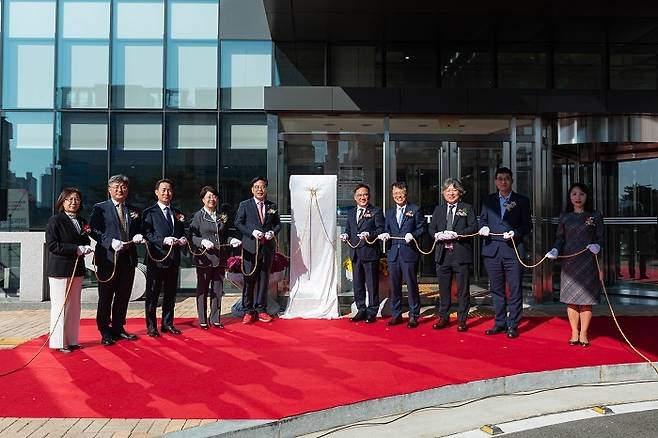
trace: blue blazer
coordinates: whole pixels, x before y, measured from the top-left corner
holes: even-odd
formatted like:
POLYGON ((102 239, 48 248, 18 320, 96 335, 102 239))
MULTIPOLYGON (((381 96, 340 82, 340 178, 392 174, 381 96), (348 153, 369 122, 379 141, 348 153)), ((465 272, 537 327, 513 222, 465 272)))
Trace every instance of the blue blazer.
MULTIPOLYGON (((368 203, 361 219, 357 224, 357 207, 349 210, 347 214, 347 222, 345 232, 349 237, 349 240, 352 245, 357 245, 360 240, 357 235, 362 232, 369 232, 369 241, 375 240, 379 234, 383 233, 385 222, 382 210, 368 203)), ((355 249, 350 248, 351 259, 355 259, 358 255, 358 260, 363 261, 378 261, 380 252, 378 240, 374 244, 369 244, 364 241, 355 249)))
MULTIPOLYGON (((264 224, 261 224, 259 216, 254 198, 250 198, 241 202, 237 211, 234 223, 236 228, 242 235, 242 245, 244 250, 251 253, 255 253, 256 241, 252 234, 253 230, 259 230, 263 232, 273 231, 276 236, 280 232, 281 228, 279 213, 276 204, 268 200, 264 200, 264 207, 265 211, 264 224)), ((259 244, 259 251, 269 254, 274 254, 276 247, 274 239, 268 241, 263 238, 259 244)))
MULTIPOLYGON (((97 243, 95 250, 95 261, 98 267, 105 270, 109 269, 111 271, 114 261, 114 251, 111 245, 113 239, 121 240, 121 235, 119 217, 113 201, 109 198, 108 200, 95 204, 92 210, 89 221, 91 229, 90 235, 97 243)), ((127 226, 127 236, 130 241, 135 234, 141 233, 141 214, 140 210, 125 203, 127 226)), ((137 254, 135 246, 131 244, 121 253, 128 253, 133 267, 137 267, 137 254)))
MULTIPOLYGON (((180 210, 170 206, 174 224, 173 227, 166 219, 163 212, 157 203, 143 211, 142 233, 149 246, 150 251, 152 256, 157 259, 161 259, 165 257, 170 248, 163 244, 164 237, 170 237, 180 238, 186 235, 186 222, 185 217, 180 210)), ((187 248, 187 246, 182 247, 178 245, 174 245, 170 255, 163 262, 155 262, 145 253, 144 263, 148 266, 155 266, 159 268, 167 268, 180 265, 180 257, 181 249, 187 248)))
MULTIPOLYGON (((425 219, 418 205, 407 203, 400 226, 398 226, 396 217, 397 205, 387 209, 385 216, 385 232, 390 234, 391 237, 404 237, 407 233, 411 233, 417 241, 425 232, 425 219)), ((403 240, 399 239, 392 239, 387 242, 387 260, 390 262, 398 261, 407 262, 417 262, 419 258, 419 253, 414 242, 407 243, 403 240)))
MULTIPOLYGON (((514 240, 521 256, 525 256, 525 250, 523 242, 524 237, 532 230, 532 223, 530 206, 530 202, 528 198, 513 191, 508 202, 514 203, 514 206, 505 210, 502 218, 499 199, 499 194, 496 192, 486 196, 483 201, 481 214, 479 220, 479 227, 488 226, 491 233, 503 233, 509 231, 514 231, 514 240)), ((482 250, 482 255, 486 257, 494 257, 498 255, 503 257, 516 258, 511 241, 505 239, 501 236, 490 236, 484 239, 482 250)))

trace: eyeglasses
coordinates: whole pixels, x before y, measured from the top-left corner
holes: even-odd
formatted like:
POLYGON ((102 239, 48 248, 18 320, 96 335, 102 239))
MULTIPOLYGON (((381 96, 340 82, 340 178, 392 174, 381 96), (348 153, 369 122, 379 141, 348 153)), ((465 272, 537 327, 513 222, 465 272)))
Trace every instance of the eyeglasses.
POLYGON ((266 190, 267 188, 267 186, 256 185, 252 187, 254 188, 252 189, 259 190, 266 190))

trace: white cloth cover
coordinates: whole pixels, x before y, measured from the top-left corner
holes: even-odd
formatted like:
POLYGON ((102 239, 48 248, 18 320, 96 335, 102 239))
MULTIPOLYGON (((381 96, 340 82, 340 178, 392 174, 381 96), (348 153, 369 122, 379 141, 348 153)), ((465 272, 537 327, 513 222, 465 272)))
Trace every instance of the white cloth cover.
POLYGON ((337 177, 333 175, 292 175, 289 182, 292 218, 290 251, 292 256, 290 263, 290 293, 288 305, 281 318, 338 318, 338 272, 336 260, 336 245, 337 177))

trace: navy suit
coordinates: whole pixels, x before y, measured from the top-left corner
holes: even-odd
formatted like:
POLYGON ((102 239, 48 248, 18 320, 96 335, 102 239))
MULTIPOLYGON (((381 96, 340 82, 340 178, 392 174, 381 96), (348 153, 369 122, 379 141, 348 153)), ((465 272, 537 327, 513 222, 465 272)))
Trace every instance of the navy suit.
MULTIPOLYGON (((408 292, 409 311, 410 317, 418 318, 420 311, 420 300, 416 273, 419 256, 419 252, 414 242, 407 243, 402 239, 391 239, 387 244, 387 259, 391 285, 391 296, 392 318, 400 317, 402 310, 402 279, 407 284, 408 292)), ((396 215, 397 211, 397 205, 388 209, 385 215, 385 231, 392 237, 403 237, 410 232, 418 241, 425 231, 425 219, 419 207, 414 204, 406 204, 401 223, 398 227, 396 215)))
POLYGON ((377 236, 384 231, 384 217, 381 209, 369 204, 365 208, 361 217, 357 222, 358 207, 350 210, 347 214, 347 224, 345 230, 351 244, 358 247, 351 250, 351 255, 355 301, 357 306, 358 312, 365 313, 369 316, 376 316, 379 306, 379 259, 380 251, 378 242, 369 245, 365 240, 361 241, 357 235, 363 232, 369 232, 368 241, 376 240, 377 236), (368 305, 366 309, 365 299, 366 287, 368 292, 368 305))
POLYGON ((161 289, 163 292, 162 316, 161 327, 173 326, 175 299, 177 290, 180 260, 181 246, 175 243, 168 257, 164 258, 169 251, 170 247, 163 244, 164 237, 171 237, 180 238, 185 236, 185 216, 178 210, 169 206, 172 218, 171 222, 168 221, 158 203, 144 210, 143 215, 143 235, 149 246, 149 250, 153 258, 164 261, 157 262, 151 259, 146 252, 144 262, 147 266, 146 279, 146 294, 145 309, 146 325, 148 330, 157 330, 157 322, 156 311, 161 289))
MULTIPOLYGON (((137 262, 137 254, 135 245, 129 243, 116 256, 116 267, 114 276, 109 282, 98 282, 99 296, 96 322, 98 329, 104 338, 123 333, 128 305, 130 299, 137 262)), ((95 262, 99 277, 103 280, 110 277, 114 268, 115 251, 112 247, 112 240, 131 241, 133 236, 141 232, 141 212, 128 204, 124 204, 125 220, 127 229, 124 234, 114 202, 112 199, 95 204, 90 215, 91 236, 97 243, 95 250, 95 262)))
POLYGON ((280 232, 281 226, 279 214, 276 204, 268 200, 264 200, 264 221, 261 223, 254 197, 241 202, 238 208, 235 219, 235 226, 242 235, 242 252, 244 272, 248 274, 253 271, 252 275, 244 275, 243 296, 243 307, 247 313, 261 313, 266 312, 268 284, 272 260, 277 247, 274 239, 268 241, 264 237, 260 239, 258 246, 258 255, 256 259, 256 240, 252 233, 255 229, 265 233, 270 230, 276 235, 280 232), (254 295, 256 283, 258 281, 258 289, 254 295))
MULTIPOLYGON (((448 321, 451 302, 451 287, 453 275, 456 275, 458 302, 458 321, 464 324, 467 318, 470 304, 470 285, 469 266, 473 263, 472 238, 461 238, 447 241, 438 241, 435 252, 435 259, 439 288, 440 300, 436 309, 438 317, 448 321)), ((433 239, 435 233, 447 230, 453 231, 460 235, 472 234, 477 231, 477 220, 474 210, 470 204, 458 202, 453 209, 453 219, 451 227, 447 222, 448 210, 448 204, 439 205, 435 208, 428 231, 433 239)))
MULTIPOLYGON (((514 250, 511 240, 506 240, 501 236, 489 236, 484 239, 482 250, 482 254, 489 277, 495 315, 495 323, 496 327, 516 328, 521 318, 523 297, 521 285, 522 277, 522 269, 514 250), (505 286, 507 281, 510 291, 509 302, 506 297, 505 286)), ((514 241, 521 257, 525 255, 523 239, 532 230, 530 203, 527 197, 512 192, 509 199, 509 205, 505 208, 502 217, 498 193, 489 194, 484 198, 480 218, 480 227, 488 225, 491 233, 502 233, 514 230, 514 241)))

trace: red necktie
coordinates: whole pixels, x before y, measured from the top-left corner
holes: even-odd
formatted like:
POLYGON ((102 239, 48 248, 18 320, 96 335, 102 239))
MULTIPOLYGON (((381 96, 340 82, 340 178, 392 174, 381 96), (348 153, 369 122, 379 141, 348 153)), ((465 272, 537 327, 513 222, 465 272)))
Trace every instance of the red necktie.
POLYGON ((257 208, 261 224, 264 224, 264 219, 263 202, 261 201, 260 200, 257 204, 257 208))

